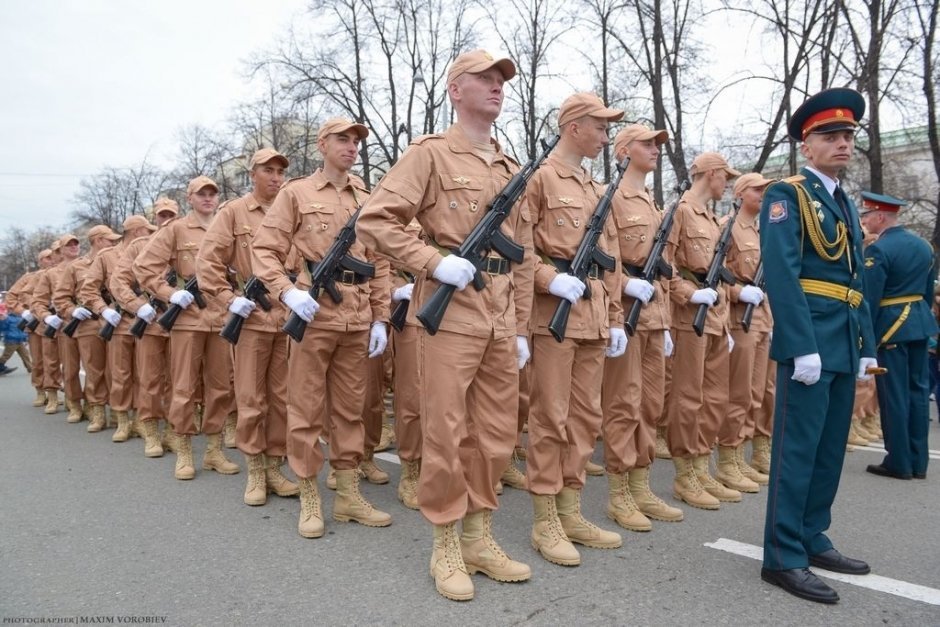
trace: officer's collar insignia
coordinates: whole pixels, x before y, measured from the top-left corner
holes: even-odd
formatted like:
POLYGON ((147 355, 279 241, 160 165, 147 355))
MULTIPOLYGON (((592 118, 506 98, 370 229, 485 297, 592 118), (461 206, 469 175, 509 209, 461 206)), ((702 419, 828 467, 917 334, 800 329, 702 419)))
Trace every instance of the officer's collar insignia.
POLYGON ((865 258, 864 264, 866 268, 874 267, 875 263, 875 262, 873 258, 865 258))
POLYGON ((814 199, 813 204, 814 208, 818 209, 822 206, 820 202, 815 200, 814 199))
POLYGON ((572 198, 563 196, 561 196, 560 198, 559 196, 559 201, 566 205, 570 204, 572 202, 572 198))
POLYGON ((819 189, 821 187, 819 183, 813 183, 814 190, 815 189, 819 189))
POLYGON ((820 209, 817 210, 817 215, 820 222, 824 221, 825 216, 824 212, 820 209))
POLYGON ((771 204, 768 211, 769 221, 771 223, 781 222, 787 219, 788 215, 786 200, 780 200, 771 204))
POLYGON ((469 179, 463 176, 458 176, 460 177, 456 177, 452 178, 453 182, 457 183, 459 185, 465 185, 469 183, 469 179))

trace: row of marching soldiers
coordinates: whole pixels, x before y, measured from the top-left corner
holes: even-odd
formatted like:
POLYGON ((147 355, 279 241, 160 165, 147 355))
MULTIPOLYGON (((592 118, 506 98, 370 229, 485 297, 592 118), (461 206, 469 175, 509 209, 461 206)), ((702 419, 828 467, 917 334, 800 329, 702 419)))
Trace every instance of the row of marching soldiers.
POLYGON ((621 536, 586 519, 580 510, 585 477, 599 435, 603 440, 608 516, 627 531, 650 531, 653 521, 679 522, 684 513, 652 492, 649 481, 658 432, 675 465, 674 498, 699 509, 714 510, 767 482, 774 377, 768 355, 771 321, 764 292, 753 283, 760 260, 757 214, 767 178, 735 171, 718 153, 703 153, 691 164, 691 186, 678 201, 664 254, 673 276, 647 281, 644 269, 665 215, 645 183, 669 134, 632 123, 619 130, 612 145, 618 163, 629 158, 597 246, 616 261, 611 269, 593 263, 583 281, 567 271, 604 190, 582 164, 608 145, 608 126, 624 116, 592 94, 576 93, 562 103, 557 120, 560 138, 502 224, 501 232, 525 251, 519 264, 491 252, 480 271, 456 250, 519 167, 489 134, 502 105, 503 83, 516 75, 513 63, 478 50, 458 56, 449 70, 447 91, 458 121, 445 132, 417 139, 371 193, 352 171, 368 128, 340 117, 323 123, 317 141, 324 165, 310 176, 283 182, 288 159, 271 149, 258 150, 250 161, 252 191, 219 207, 218 188, 209 177, 197 177, 186 189, 191 211, 181 218, 174 202, 162 198, 154 205, 155 226, 139 215, 126 219, 121 236, 100 225, 88 231, 89 252, 81 257, 78 237, 66 235, 40 254, 40 270, 25 276, 9 291, 12 308, 35 326, 29 341, 35 356, 36 403, 54 414, 63 388, 70 423, 89 417, 89 432, 106 428, 105 404, 117 426, 113 441, 141 434, 147 458, 176 451, 175 478, 194 479, 193 435, 207 435, 202 468, 232 475, 241 469, 222 452, 226 427, 234 424, 234 443, 247 460, 246 505, 264 505, 268 493, 300 497, 298 532, 309 539, 324 535, 325 523, 317 478, 325 459, 321 439, 327 441, 334 519, 383 528, 393 519, 363 498, 358 482, 388 483, 389 477, 372 459, 381 435, 385 364, 391 308, 409 307, 402 329, 391 332, 395 426, 402 471, 397 493, 404 506, 419 510, 435 529, 429 571, 440 594, 457 601, 473 598, 476 571, 504 583, 528 580, 532 570, 506 554, 491 533, 499 481, 530 492, 533 502, 532 546, 547 562, 574 567, 582 560, 577 545, 608 550, 622 546, 621 536), (733 195, 741 201, 725 263, 736 283, 713 288, 704 282, 723 227, 711 208, 733 181, 733 195), (426 331, 415 314, 441 285, 455 292, 436 332, 426 331), (309 290, 321 262, 355 228, 342 265, 315 299, 309 290), (561 341, 549 333, 550 319, 562 300, 573 306, 561 341), (642 312, 629 338, 623 323, 637 301, 642 312), (691 326, 701 306, 708 312, 701 336, 691 326), (280 331, 286 320, 300 327, 293 341, 280 331), (748 330, 740 324, 748 304, 755 310, 748 330), (297 482, 281 473, 285 456, 297 482), (525 476, 512 462, 525 458, 525 476))

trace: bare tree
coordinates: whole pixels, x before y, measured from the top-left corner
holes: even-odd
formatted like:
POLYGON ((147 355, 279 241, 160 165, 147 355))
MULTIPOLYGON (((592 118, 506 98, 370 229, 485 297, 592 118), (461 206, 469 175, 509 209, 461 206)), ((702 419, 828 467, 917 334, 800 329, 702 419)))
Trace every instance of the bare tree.
POLYGON ((71 213, 71 218, 77 228, 85 228, 98 224, 103 224, 115 229, 119 229, 124 220, 131 215, 144 213, 145 209, 153 203, 170 180, 170 175, 150 163, 146 159, 137 166, 124 168, 106 167, 96 175, 82 179, 79 184, 79 189, 74 198, 75 207, 71 213))
POLYGON ((24 273, 38 268, 37 257, 41 250, 50 246, 55 239, 61 235, 61 231, 48 226, 44 226, 28 231, 19 227, 12 227, 0 240, 0 288, 7 289, 24 273))
POLYGON ((203 175, 213 178, 218 186, 222 198, 229 198, 239 195, 241 186, 230 170, 222 165, 236 155, 240 155, 241 150, 234 148, 234 142, 220 134, 200 124, 193 124, 181 128, 177 134, 178 141, 177 164, 172 177, 176 190, 168 190, 168 194, 180 203, 181 208, 185 207, 183 195, 187 182, 193 178, 203 175))

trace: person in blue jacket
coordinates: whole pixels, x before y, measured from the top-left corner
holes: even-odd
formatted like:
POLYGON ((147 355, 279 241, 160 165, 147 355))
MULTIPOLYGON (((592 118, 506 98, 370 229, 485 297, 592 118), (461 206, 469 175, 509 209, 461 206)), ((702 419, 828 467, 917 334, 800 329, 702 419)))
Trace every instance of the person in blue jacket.
POLYGON ((929 393, 928 340, 939 331, 931 309, 936 273, 934 252, 927 242, 898 224, 898 213, 905 202, 891 196, 862 192, 861 221, 869 232, 880 237, 865 250, 864 269, 865 298, 871 312, 875 337, 878 344, 878 361, 888 372, 877 379, 878 401, 887 454, 881 463, 869 465, 866 471, 876 475, 908 480, 912 478, 925 479, 928 462, 929 393))
POLYGON ((858 122, 865 110, 865 101, 857 91, 839 88, 822 91, 801 104, 788 123, 788 133, 799 145, 807 164, 798 175, 770 185, 764 195, 760 217, 761 248, 768 297, 774 320, 770 357, 778 362, 777 387, 761 578, 803 599, 825 603, 837 603, 839 595, 808 568, 814 566, 842 573, 865 574, 871 571, 867 563, 841 555, 825 533, 831 523, 831 508, 839 484, 854 401, 856 376, 866 380, 870 368, 877 367, 875 344, 867 305, 862 294, 862 233, 856 207, 839 186, 839 175, 851 160, 858 122))
POLYGON ((0 377, 16 370, 16 367, 10 367, 5 364, 15 353, 19 354, 20 358, 27 370, 31 372, 31 361, 27 346, 27 335, 17 327, 22 318, 14 313, 0 310, 0 335, 3 341, 4 349, 0 359, 0 377))

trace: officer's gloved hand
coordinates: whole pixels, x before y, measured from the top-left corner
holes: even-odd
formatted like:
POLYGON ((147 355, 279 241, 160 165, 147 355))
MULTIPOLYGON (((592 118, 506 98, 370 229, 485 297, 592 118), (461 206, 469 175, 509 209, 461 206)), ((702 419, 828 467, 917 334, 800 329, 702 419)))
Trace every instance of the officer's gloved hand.
POLYGON ((194 297, 188 290, 177 290, 171 295, 169 300, 171 304, 177 305, 183 309, 185 309, 194 302, 194 297))
POLYGON ((384 322, 378 321, 372 324, 368 349, 368 358, 374 358, 379 356, 385 351, 388 342, 386 326, 384 322))
POLYGON ((809 385, 813 385, 819 381, 821 374, 821 359, 818 353, 800 356, 794 358, 794 373, 790 379, 809 385))
POLYGON ((608 358, 615 358, 623 355, 627 347, 628 338, 624 329, 618 326, 618 327, 610 327, 610 336, 609 345, 605 352, 605 353, 608 358))
POLYGON ((90 319, 92 316, 92 312, 84 307, 79 306, 72 310, 72 317, 76 319, 84 321, 90 319))
POLYGON ((864 357, 859 360, 858 376, 857 376, 858 380, 866 381, 871 379, 873 375, 866 373, 867 369, 879 367, 876 358, 864 357))
POLYGON ((27 309, 22 312, 22 313, 21 317, 27 321, 28 323, 32 322, 35 318, 35 316, 27 309))
POLYGON ((102 311, 101 316, 112 326, 116 327, 120 324, 121 316, 115 309, 107 308, 102 311))
POLYGON ((313 318, 319 309, 319 305, 310 295, 307 291, 296 288, 291 288, 283 293, 281 297, 282 302, 286 305, 297 315, 306 322, 310 322, 313 318))
POLYGON ((46 325, 58 330, 62 323, 62 319, 58 316, 54 314, 50 314, 44 318, 44 322, 46 325))
POLYGON ((670 332, 667 328, 664 332, 664 357, 672 357, 674 350, 674 343, 670 332))
POLYGON ((745 285, 741 290, 738 297, 739 301, 757 306, 764 300, 764 292, 758 287, 751 285, 745 285))
POLYGON ((655 288, 650 282, 637 278, 629 278, 623 286, 623 293, 641 301, 645 304, 649 302, 655 292, 655 288))
POLYGON ((456 255, 449 255, 444 257, 435 269, 432 275, 434 279, 442 283, 455 286, 458 290, 462 290, 473 280, 476 270, 471 262, 456 255))
POLYGON ((520 371, 531 357, 527 338, 526 336, 519 335, 516 337, 517 343, 517 366, 520 371))
POLYGON ((257 305, 249 299, 242 296, 236 296, 228 308, 229 312, 237 315, 243 318, 248 318, 257 305))
POLYGON ((585 283, 570 274, 564 273, 558 273, 548 285, 548 290, 551 294, 569 301, 574 305, 582 297, 586 287, 585 283))
POLYGON ((137 310, 136 316, 144 320, 149 324, 153 322, 153 321, 156 316, 156 311, 149 303, 145 303, 137 310))
POLYGON ((718 293, 716 290, 709 288, 703 288, 694 291, 689 300, 690 303, 699 305, 704 304, 710 306, 708 307, 714 306, 718 299, 718 293))
POLYGON ((411 300, 414 287, 414 283, 408 283, 392 291, 392 302, 397 303, 403 300, 411 300))

